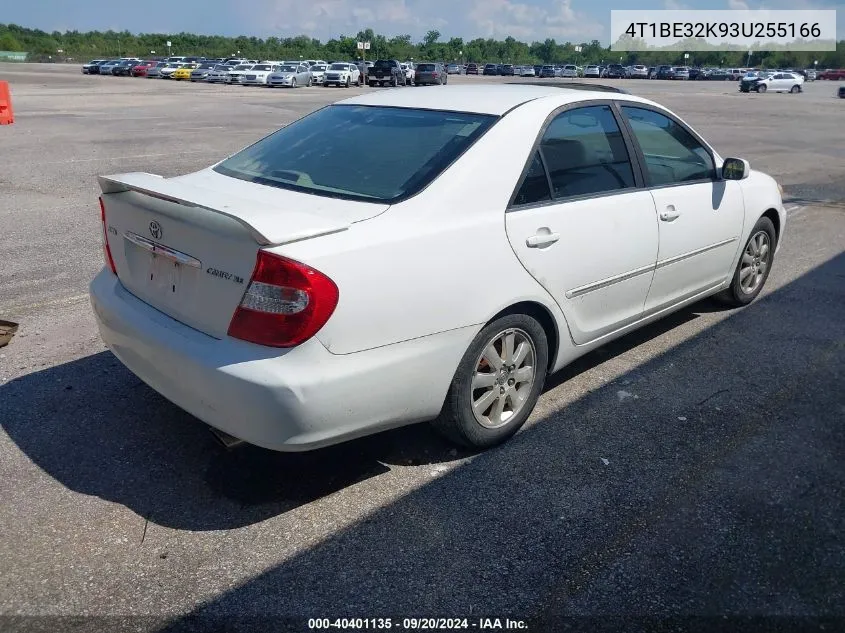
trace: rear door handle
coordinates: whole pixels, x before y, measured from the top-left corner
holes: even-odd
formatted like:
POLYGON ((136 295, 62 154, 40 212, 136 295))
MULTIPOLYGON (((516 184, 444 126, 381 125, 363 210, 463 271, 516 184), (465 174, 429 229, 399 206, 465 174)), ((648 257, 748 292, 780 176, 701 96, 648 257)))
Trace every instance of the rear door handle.
POLYGON ((539 233, 527 238, 526 245, 529 247, 535 248, 549 245, 557 242, 560 238, 560 234, 556 233, 539 233))
POLYGON ((673 205, 669 205, 664 212, 660 213, 659 217, 661 221, 672 222, 680 216, 680 213, 676 211, 675 207, 673 205))

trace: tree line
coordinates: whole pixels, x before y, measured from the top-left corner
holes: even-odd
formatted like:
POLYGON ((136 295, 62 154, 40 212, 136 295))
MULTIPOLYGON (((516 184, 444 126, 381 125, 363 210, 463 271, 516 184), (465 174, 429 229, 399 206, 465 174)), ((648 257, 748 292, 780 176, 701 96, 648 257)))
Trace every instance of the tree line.
POLYGON ((458 62, 532 64, 588 64, 611 63, 656 65, 661 64, 716 66, 812 67, 816 60, 819 68, 845 68, 845 40, 839 41, 836 50, 827 52, 785 51, 754 52, 750 58, 745 51, 721 51, 691 52, 686 59, 683 51, 644 51, 614 52, 597 41, 561 43, 551 38, 526 44, 510 36, 502 40, 478 38, 466 41, 458 36, 444 40, 439 31, 430 30, 421 41, 415 42, 411 35, 385 36, 367 28, 354 35, 344 35, 324 42, 307 36, 262 38, 242 36, 234 37, 199 35, 187 33, 169 34, 135 34, 128 32, 70 31, 49 33, 12 24, 0 24, 0 51, 27 51, 29 61, 86 61, 90 59, 133 56, 142 58, 172 55, 198 55, 214 58, 237 56, 264 59, 320 59, 333 60, 390 58, 395 59, 458 62), (356 47, 359 41, 370 41, 370 50, 362 51, 356 47))

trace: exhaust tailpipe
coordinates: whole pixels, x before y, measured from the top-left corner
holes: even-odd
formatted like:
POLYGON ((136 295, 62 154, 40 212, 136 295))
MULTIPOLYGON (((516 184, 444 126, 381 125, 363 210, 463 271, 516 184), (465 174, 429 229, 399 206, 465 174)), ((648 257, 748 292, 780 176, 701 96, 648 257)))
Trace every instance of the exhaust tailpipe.
POLYGON ((225 449, 230 450, 234 449, 246 443, 245 441, 231 435, 213 427, 209 426, 209 429, 212 434, 225 449))

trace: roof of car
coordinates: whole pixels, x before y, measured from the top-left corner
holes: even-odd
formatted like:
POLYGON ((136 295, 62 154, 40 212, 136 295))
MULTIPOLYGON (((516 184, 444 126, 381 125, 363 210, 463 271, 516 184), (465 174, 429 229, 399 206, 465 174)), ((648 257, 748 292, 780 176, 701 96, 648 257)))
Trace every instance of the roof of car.
MULTIPOLYGON (((435 89, 423 91, 396 89, 367 93, 346 99, 339 103, 347 104, 431 109, 497 115, 502 115, 521 104, 544 97, 557 97, 560 104, 591 99, 608 99, 608 92, 598 90, 569 89, 555 85, 543 86, 514 83, 477 86, 440 86, 435 89)), ((613 98, 631 99, 630 95, 613 93, 613 98)))

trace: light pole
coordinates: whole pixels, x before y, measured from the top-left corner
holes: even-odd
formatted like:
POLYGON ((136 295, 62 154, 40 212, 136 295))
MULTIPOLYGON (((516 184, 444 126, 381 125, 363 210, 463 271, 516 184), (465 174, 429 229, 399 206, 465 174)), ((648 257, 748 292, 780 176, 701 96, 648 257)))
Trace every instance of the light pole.
POLYGON ((117 39, 119 54, 118 56, 120 57, 122 56, 121 49, 120 38, 118 37, 117 39))

